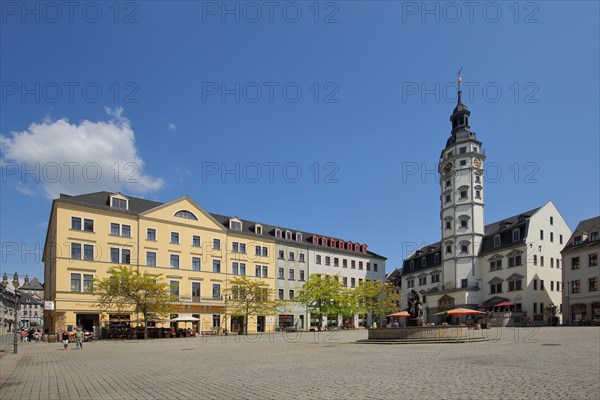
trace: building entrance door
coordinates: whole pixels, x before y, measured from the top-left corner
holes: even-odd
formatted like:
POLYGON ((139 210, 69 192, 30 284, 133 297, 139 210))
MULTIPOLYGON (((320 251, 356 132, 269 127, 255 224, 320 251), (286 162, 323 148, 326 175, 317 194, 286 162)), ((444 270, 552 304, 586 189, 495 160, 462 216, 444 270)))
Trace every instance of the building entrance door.
POLYGON ((76 313, 76 322, 77 326, 81 327, 85 331, 94 332, 94 327, 98 327, 99 323, 99 314, 84 314, 76 313))
POLYGON ((257 316, 257 332, 265 332, 265 316, 257 316))

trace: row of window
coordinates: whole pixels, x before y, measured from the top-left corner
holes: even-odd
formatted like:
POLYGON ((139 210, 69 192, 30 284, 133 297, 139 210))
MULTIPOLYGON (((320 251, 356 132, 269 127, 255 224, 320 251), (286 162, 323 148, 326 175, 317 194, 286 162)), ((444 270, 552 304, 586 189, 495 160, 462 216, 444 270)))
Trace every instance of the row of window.
MULTIPOLYGON (((197 303, 201 301, 202 296, 201 286, 202 286, 200 282, 192 282, 191 291, 191 300, 193 303, 197 303)), ((176 280, 171 280, 169 283, 170 290, 170 294, 172 301, 179 301, 180 289, 180 282, 176 280)), ((213 282, 212 287, 212 292, 210 298, 217 300, 221 300, 221 285, 213 282)))
MULTIPOLYGON (((293 236, 292 232, 288 231, 282 232, 282 230, 280 229, 275 229, 275 237, 280 239, 285 237, 286 240, 293 240, 292 237, 293 236)), ((297 231, 294 235, 294 240, 298 242, 302 242, 302 233, 298 232, 297 231)))
MULTIPOLYGON (((592 253, 588 255, 588 267, 593 267, 598 265, 598 254, 596 253, 592 253)), ((580 269, 581 265, 581 261, 579 256, 577 257, 572 257, 571 260, 571 269, 574 270, 580 269)))
MULTIPOLYGON (((284 295, 284 289, 278 289, 278 296, 279 300, 285 300, 284 295)), ((295 296, 295 294, 294 290, 290 289, 288 292, 288 300, 293 300, 295 296)))
MULTIPOLYGON (((430 274, 430 283, 432 284, 441 282, 440 281, 440 273, 430 274)), ((418 285, 421 286, 427 285, 427 276, 423 276, 418 278, 418 285)), ((415 286, 415 280, 413 279, 408 279, 406 284, 407 288, 414 288, 415 286)))
POLYGON ((71 292, 78 292, 91 293, 93 289, 93 275, 89 274, 71 273, 71 277, 70 284, 71 292))
MULTIPOLYGON (((285 269, 281 267, 279 268, 278 269, 278 279, 285 279, 285 269)), ((290 268, 288 271, 288 279, 291 280, 295 280, 295 270, 290 268)), ((298 280, 300 281, 304 281, 305 279, 305 271, 303 270, 299 270, 299 275, 298 280)))
MULTIPOLYGON (((327 266, 331 266, 332 257, 328 256, 325 256, 324 265, 327 266)), ((316 264, 322 265, 322 255, 316 255, 316 264)), ((333 266, 338 267, 340 266, 339 262, 339 258, 335 257, 333 259, 333 266)), ((342 259, 342 268, 348 268, 348 259, 342 259)), ((363 261, 358 261, 358 269, 363 271, 364 267, 363 261)), ((352 269, 356 269, 356 260, 351 260, 350 267, 352 269)), ((366 270, 371 271, 371 263, 366 261, 366 270)), ((378 264, 373 262, 373 269, 376 273, 378 270, 378 264)))
MULTIPOLYGON (((278 259, 283 260, 285 259, 285 251, 283 250, 279 250, 278 253, 278 259)), ((291 261, 295 261, 295 253, 293 252, 288 252, 288 260, 291 261)), ((299 253, 298 261, 301 262, 305 262, 305 254, 303 253, 299 253)))
MULTIPOLYGON (((550 281, 550 291, 561 291, 562 289, 561 282, 557 281, 556 280, 556 285, 554 281, 550 281)), ((545 287, 544 280, 539 280, 539 290, 545 290, 545 287)), ((538 290, 538 281, 537 279, 533 279, 533 290, 538 290)))
MULTIPOLYGON (((589 238, 591 242, 598 241, 599 239, 599 232, 597 231, 595 231, 590 233, 589 238)), ((583 236, 579 235, 573 238, 573 245, 580 245, 583 241, 583 236)))
POLYGON ((359 243, 347 242, 330 238, 324 237, 319 238, 318 236, 314 235, 312 237, 312 245, 319 245, 339 249, 343 249, 351 251, 358 252, 367 253, 367 245, 365 244, 360 245, 359 243))
MULTIPOLYGON (((598 277, 593 277, 588 279, 588 290, 589 292, 593 292, 598 291, 598 277)), ((576 294, 581 293, 580 280, 573 280, 575 281, 571 281, 571 293, 576 294)))
MULTIPOLYGON (((508 292, 524 290, 523 289, 522 279, 517 279, 519 280, 514 280, 508 281, 508 292)), ((490 284, 490 293, 493 294, 503 293, 503 282, 498 282, 490 284)))
POLYGON ((73 230, 77 230, 90 232, 94 232, 94 221, 91 219, 84 219, 80 217, 72 217, 71 220, 71 229, 73 230))
MULTIPOLYGON (((459 254, 469 254, 469 248, 470 242, 466 241, 464 241, 459 244, 459 254)), ((448 254, 452 254, 452 244, 447 244, 446 246, 445 253, 448 254)))
MULTIPOLYGON (((521 255, 517 255, 508 258, 508 268, 510 268, 518 266, 522 266, 522 257, 521 255)), ((498 260, 494 260, 490 261, 490 271, 494 271, 501 270, 503 269, 502 260, 503 259, 496 259, 498 260)))
MULTIPOLYGON (((452 183, 451 179, 446 179, 445 182, 445 189, 451 188, 452 184, 452 183)), ((474 182, 478 184, 482 183, 481 182, 481 175, 477 174, 475 176, 474 182)))
MULTIPOLYGON (((457 154, 466 154, 468 149, 466 146, 464 146, 459 148, 459 150, 457 154)), ((446 158, 451 158, 454 154, 454 150, 451 150, 446 153, 446 158)), ((463 118, 461 122, 466 125, 467 123, 468 125, 468 118, 467 116, 463 116, 463 118)), ((478 153, 478 147, 476 146, 472 146, 471 149, 472 152, 478 153)), ((454 125, 453 128, 455 127, 454 125)))
MULTIPOLYGON (((434 262, 433 260, 434 265, 437 265, 439 262, 439 257, 440 257, 439 253, 435 253, 434 256, 434 262)), ((428 258, 424 257, 421 260, 421 265, 422 267, 426 267, 427 265, 427 259, 428 258)), ((413 270, 415 265, 414 260, 411 260, 409 264, 411 270, 413 270)))
MULTIPOLYGON (((533 259, 533 265, 536 266, 538 265, 538 256, 534 254, 533 259)), ((539 259, 539 266, 544 267, 544 256, 540 256, 539 259)), ((550 259, 550 267, 554 269, 555 264, 555 260, 552 256, 550 259)), ((560 270, 561 265, 560 264, 560 259, 556 258, 556 268, 560 270)))
MULTIPOLYGON (((550 234, 549 238, 550 242, 554 242, 554 232, 550 232, 549 234, 550 234)), ((544 230, 540 230, 540 240, 544 240, 544 230)), ((559 236, 559 243, 562 244, 563 244, 563 236, 561 233, 559 236)), ((551 216, 551 224, 553 224, 553 220, 551 216)))
MULTIPOLYGON (((459 200, 467 200, 468 198, 468 191, 467 189, 463 189, 458 191, 459 196, 459 200)), ((475 191, 475 199, 481 199, 481 190, 477 189, 475 191)), ((445 197, 445 204, 446 204, 450 203, 452 198, 450 194, 446 194, 445 197)))

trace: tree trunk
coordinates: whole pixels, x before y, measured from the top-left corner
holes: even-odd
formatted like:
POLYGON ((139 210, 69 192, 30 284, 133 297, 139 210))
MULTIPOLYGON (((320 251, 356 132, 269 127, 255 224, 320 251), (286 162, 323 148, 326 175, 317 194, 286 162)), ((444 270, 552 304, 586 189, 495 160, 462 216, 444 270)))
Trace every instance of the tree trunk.
POLYGON ((322 329, 322 313, 319 313, 318 316, 319 316, 318 325, 318 331, 320 332, 322 329))

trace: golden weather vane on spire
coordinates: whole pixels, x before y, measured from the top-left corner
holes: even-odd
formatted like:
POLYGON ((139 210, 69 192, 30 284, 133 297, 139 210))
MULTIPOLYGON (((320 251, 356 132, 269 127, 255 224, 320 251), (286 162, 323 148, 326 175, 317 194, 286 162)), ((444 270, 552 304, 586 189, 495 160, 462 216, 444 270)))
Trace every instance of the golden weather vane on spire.
POLYGON ((461 75, 463 67, 461 66, 458 71, 457 73, 458 77, 457 79, 458 89, 459 90, 461 89, 461 85, 462 79, 461 75))

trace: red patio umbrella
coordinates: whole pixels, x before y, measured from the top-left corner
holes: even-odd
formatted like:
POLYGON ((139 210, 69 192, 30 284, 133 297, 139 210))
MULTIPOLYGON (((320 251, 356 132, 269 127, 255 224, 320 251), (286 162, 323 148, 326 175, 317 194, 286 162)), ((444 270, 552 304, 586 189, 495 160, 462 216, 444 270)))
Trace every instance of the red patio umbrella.
POLYGON ((511 302, 502 302, 493 306, 496 307, 505 307, 512 306, 515 304, 511 302))
POLYGON ((406 311, 402 311, 391 314, 385 316, 387 317, 410 317, 411 315, 406 311))
POLYGON ((450 310, 443 312, 441 312, 434 315, 442 315, 446 313, 449 315, 453 316, 460 315, 483 315, 487 313, 471 309, 463 308, 457 308, 455 309, 450 310))

